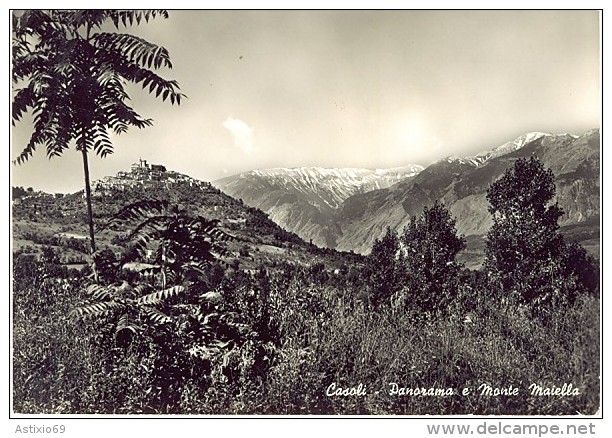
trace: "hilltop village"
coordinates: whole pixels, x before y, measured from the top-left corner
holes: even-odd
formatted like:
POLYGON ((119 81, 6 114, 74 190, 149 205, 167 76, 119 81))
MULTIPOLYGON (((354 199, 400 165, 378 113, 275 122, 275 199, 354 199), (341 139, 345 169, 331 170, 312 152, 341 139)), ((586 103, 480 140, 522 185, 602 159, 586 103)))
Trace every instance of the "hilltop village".
MULTIPOLYGON (((149 163, 141 158, 137 163, 132 164, 129 171, 120 171, 114 176, 106 176, 92 182, 92 196, 97 202, 101 203, 98 207, 98 215, 103 216, 112 212, 115 201, 125 204, 130 202, 131 193, 137 194, 148 193, 157 195, 168 191, 177 196, 181 193, 181 198, 188 198, 194 190, 212 194, 219 192, 211 184, 174 171, 168 171, 165 165, 149 163)), ((51 217, 63 222, 75 220, 80 220, 82 203, 85 196, 84 189, 72 194, 51 194, 35 190, 31 188, 13 187, 13 214, 15 218, 26 218, 31 221, 40 220, 44 217, 51 217)), ((210 215, 220 219, 223 202, 218 200, 210 206, 201 206, 201 210, 210 210, 210 215)))
POLYGON ((108 196, 112 195, 113 191, 121 191, 139 187, 144 189, 153 188, 159 188, 161 183, 167 188, 179 184, 186 184, 192 187, 199 187, 210 184, 192 178, 186 175, 173 171, 169 171, 164 165, 158 164, 151 164, 141 158, 138 163, 133 163, 130 168, 130 171, 120 171, 114 176, 106 176, 94 182, 92 188, 92 196, 97 197, 108 196))

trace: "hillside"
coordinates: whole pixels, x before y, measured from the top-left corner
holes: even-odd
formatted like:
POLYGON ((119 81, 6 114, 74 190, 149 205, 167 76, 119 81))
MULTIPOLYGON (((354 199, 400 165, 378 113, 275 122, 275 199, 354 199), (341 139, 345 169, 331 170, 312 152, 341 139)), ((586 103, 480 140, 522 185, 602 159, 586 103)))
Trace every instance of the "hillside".
MULTIPOLYGON (((219 228, 237 238, 229 243, 230 261, 237 260, 242 270, 257 269, 260 265, 271 266, 284 261, 307 266, 320 262, 332 269, 355 256, 322 249, 305 242, 296 235, 281 228, 258 209, 247 206, 217 189, 210 184, 173 171, 167 171, 164 166, 155 167, 142 162, 128 171, 120 172, 115 176, 108 176, 92 183, 93 206, 97 227, 126 205, 144 199, 156 199, 165 200, 191 213, 219 221, 219 228)), ((77 264, 87 259, 88 247, 85 203, 82 192, 65 195, 52 195, 42 192, 29 192, 16 189, 13 204, 13 250, 28 253, 39 253, 42 246, 54 247, 65 264, 77 264)), ((107 247, 118 253, 122 248, 122 237, 127 230, 110 229, 97 233, 96 238, 99 249, 107 247)))

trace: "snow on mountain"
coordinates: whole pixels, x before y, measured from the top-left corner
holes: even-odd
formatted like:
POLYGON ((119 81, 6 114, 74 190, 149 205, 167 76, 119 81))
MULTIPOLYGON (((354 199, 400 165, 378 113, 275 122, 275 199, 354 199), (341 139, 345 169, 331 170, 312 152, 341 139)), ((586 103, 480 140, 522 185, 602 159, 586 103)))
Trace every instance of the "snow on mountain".
MULTIPOLYGON (((490 150, 483 151, 473 156, 465 157, 450 156, 444 159, 449 162, 458 162, 462 164, 470 164, 476 167, 478 167, 493 158, 508 154, 517 150, 534 141, 544 137, 556 137, 552 134, 539 132, 531 132, 524 134, 513 140, 503 144, 490 150)), ((577 136, 566 134, 561 134, 558 136, 568 136, 572 138, 577 138, 577 136)))
POLYGON ((213 185, 250 206, 260 208, 282 227, 319 246, 367 253, 373 242, 389 226, 398 230, 405 226, 411 217, 420 214, 425 206, 439 199, 448 206, 457 223, 457 229, 460 234, 482 236, 490 224, 490 216, 487 210, 486 192, 490 183, 500 176, 512 163, 514 158, 536 155, 558 176, 558 198, 566 213, 567 225, 596 216, 598 211, 599 131, 594 129, 581 136, 532 132, 473 156, 444 158, 424 169, 420 166, 408 166, 392 169, 330 168, 312 167, 267 169, 248 172, 218 180, 213 185), (576 180, 576 169, 581 169, 582 175, 576 180), (512 159, 507 159, 506 154, 512 154, 512 159))
POLYGON ((270 218, 287 230, 295 233, 307 240, 324 247, 335 247, 338 231, 335 220, 337 214, 345 200, 354 195, 385 188, 416 175, 424 168, 418 165, 410 165, 402 167, 387 169, 339 168, 306 167, 294 168, 276 168, 250 171, 218 180, 212 183, 219 189, 235 198, 240 199, 249 206, 259 208, 268 214, 270 218))
POLYGON ((265 185, 267 190, 279 190, 301 196, 315 207, 327 209, 338 209, 345 199, 355 194, 388 187, 406 178, 414 176, 424 168, 418 165, 408 165, 408 166, 386 169, 340 168, 307 167, 291 168, 278 168, 255 170, 220 180, 216 182, 219 188, 229 193, 240 192, 247 202, 250 197, 246 185, 260 188, 265 185))
POLYGON ((539 132, 530 132, 516 138, 515 140, 508 142, 489 151, 482 152, 476 155, 478 157, 486 157, 485 160, 504 155, 515 151, 530 143, 543 137, 552 137, 552 134, 539 132))
POLYGON ((445 159, 440 161, 447 161, 448 163, 452 163, 469 164, 475 167, 478 167, 486 161, 488 157, 481 156, 465 157, 450 156, 445 159))
POLYGON ((519 158, 537 157, 556 177, 556 199, 564 212, 559 222, 561 226, 579 225, 584 235, 593 240, 591 248, 597 248, 597 235, 591 228, 591 222, 597 224, 600 211, 599 180, 601 136, 597 128, 582 135, 529 133, 473 157, 449 157, 432 164, 415 177, 397 185, 392 189, 371 192, 347 198, 339 218, 334 223, 339 229, 335 249, 368 253, 375 239, 383 235, 387 227, 400 231, 409 223, 411 217, 420 214, 425 206, 431 206, 437 199, 446 206, 455 220, 457 233, 472 237, 473 247, 468 246, 466 257, 475 266, 482 261, 483 238, 492 222, 488 207, 487 192, 491 183, 499 178, 519 158), (478 258, 469 258, 478 253, 478 258))

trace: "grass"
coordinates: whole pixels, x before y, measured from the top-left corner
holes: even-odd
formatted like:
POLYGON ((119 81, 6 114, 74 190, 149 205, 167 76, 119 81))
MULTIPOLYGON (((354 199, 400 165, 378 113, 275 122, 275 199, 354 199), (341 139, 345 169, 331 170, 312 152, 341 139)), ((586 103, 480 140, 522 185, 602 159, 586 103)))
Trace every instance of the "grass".
MULTIPOLYGON (((348 312, 342 307, 336 309, 327 324, 313 325, 308 338, 314 340, 309 345, 293 346, 293 353, 281 369, 299 369, 300 376, 319 377, 304 384, 288 388, 289 392, 299 392, 303 398, 317 400, 322 407, 319 413, 435 415, 459 414, 502 415, 553 415, 594 414, 599 406, 599 339, 597 301, 591 298, 585 298, 577 306, 555 319, 552 326, 545 326, 524 316, 510 312, 502 312, 488 320, 477 319, 475 323, 465 324, 458 319, 415 323, 400 314, 366 312, 362 310, 348 312), (530 395, 529 386, 533 383, 560 386, 571 383, 580 389, 581 395, 572 397, 538 397, 530 395), (389 395, 390 383, 397 383, 398 387, 453 390, 454 396, 411 396, 389 395), (365 397, 327 397, 323 392, 332 383, 345 388, 362 384, 369 389, 365 397), (512 386, 520 390, 517 396, 487 396, 477 389, 484 384, 500 389, 512 386), (462 396, 464 387, 470 392, 462 396)), ((284 403, 278 413, 298 413, 296 404, 284 403)), ((278 398, 288 391, 281 386, 276 392, 278 398)))
POLYGON ((74 322, 66 316, 83 298, 81 279, 61 279, 40 275, 17 282, 14 290, 13 361, 13 408, 18 413, 134 413, 255 414, 390 415, 559 415, 596 414, 600 404, 599 300, 585 295, 571 307, 557 313, 546 323, 495 302, 471 313, 469 322, 461 315, 425 321, 413 319, 408 312, 390 308, 370 312, 358 299, 354 286, 334 287, 293 279, 288 283, 274 282, 271 293, 271 318, 279 329, 269 368, 259 374, 253 372, 258 345, 248 341, 223 355, 224 366, 213 367, 208 375, 182 379, 179 402, 161 410, 151 375, 156 349, 144 341, 122 350, 99 326, 74 322), (580 393, 572 396, 532 396, 529 385, 558 386, 571 383, 580 393), (328 396, 327 391, 333 383, 335 389, 365 388, 365 394, 328 396), (508 391, 518 388, 517 395, 486 395, 481 385, 508 391), (389 394, 393 383, 409 392, 426 392, 418 395, 389 394), (437 390, 452 391, 454 395, 429 395, 437 390), (231 365, 236 371, 230 380, 224 372, 231 365))

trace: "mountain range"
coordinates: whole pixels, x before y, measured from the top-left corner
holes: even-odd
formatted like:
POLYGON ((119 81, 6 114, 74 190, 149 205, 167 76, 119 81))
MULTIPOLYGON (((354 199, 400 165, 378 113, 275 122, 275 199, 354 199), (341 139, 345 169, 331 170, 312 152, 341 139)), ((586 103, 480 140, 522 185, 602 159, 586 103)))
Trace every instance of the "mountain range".
POLYGON ((351 168, 328 169, 317 167, 308 167, 288 169, 280 168, 252 171, 215 181, 214 185, 234 198, 241 199, 249 206, 259 208, 268 214, 270 218, 288 230, 302 235, 307 240, 317 245, 332 248, 336 246, 336 237, 339 232, 335 224, 337 213, 342 207, 345 200, 354 195, 386 188, 417 175, 424 167, 417 165, 409 165, 403 167, 388 169, 373 169, 351 168))
POLYGON ((233 197, 240 198, 248 205, 262 209, 273 220, 284 228, 318 245, 348 251, 367 253, 375 239, 381 236, 387 226, 399 231, 408 223, 411 217, 420 214, 424 207, 439 199, 448 207, 455 219, 458 232, 468 238, 468 249, 463 256, 472 266, 478 266, 482 258, 483 238, 491 225, 486 194, 488 187, 521 157, 537 156, 556 175, 557 201, 565 213, 560 220, 562 231, 597 255, 599 247, 600 183, 600 134, 597 128, 579 136, 567 134, 529 133, 470 157, 447 157, 425 168, 415 165, 386 170, 305 168, 260 170, 248 172, 215 181, 214 185, 233 197))
MULTIPOLYGON (((600 131, 596 128, 581 135, 530 133, 470 157, 447 157, 425 168, 414 164, 392 169, 328 169, 313 167, 251 171, 217 181, 212 185, 143 161, 127 171, 92 182, 96 221, 103 221, 127 203, 149 198, 165 199, 194 213, 219 220, 219 226, 237 237, 230 249, 248 270, 263 264, 291 260, 295 263, 308 265, 316 261, 338 264, 352 255, 339 253, 324 248, 367 254, 376 238, 380 237, 388 226, 399 231, 436 200, 443 202, 456 220, 456 230, 467 238, 467 249, 458 256, 470 269, 479 267, 483 259, 485 236, 492 223, 486 198, 488 187, 521 157, 537 156, 556 176, 556 200, 564 212, 560 220, 561 232, 571 240, 577 241, 598 258, 600 245, 600 131)), ((41 245, 57 246, 65 259, 80 260, 86 253, 86 224, 83 211, 83 194, 53 195, 21 189, 14 192, 13 215, 13 248, 26 253, 39 251, 41 245)), ((102 246, 120 251, 120 230, 109 230, 97 236, 102 246)))

